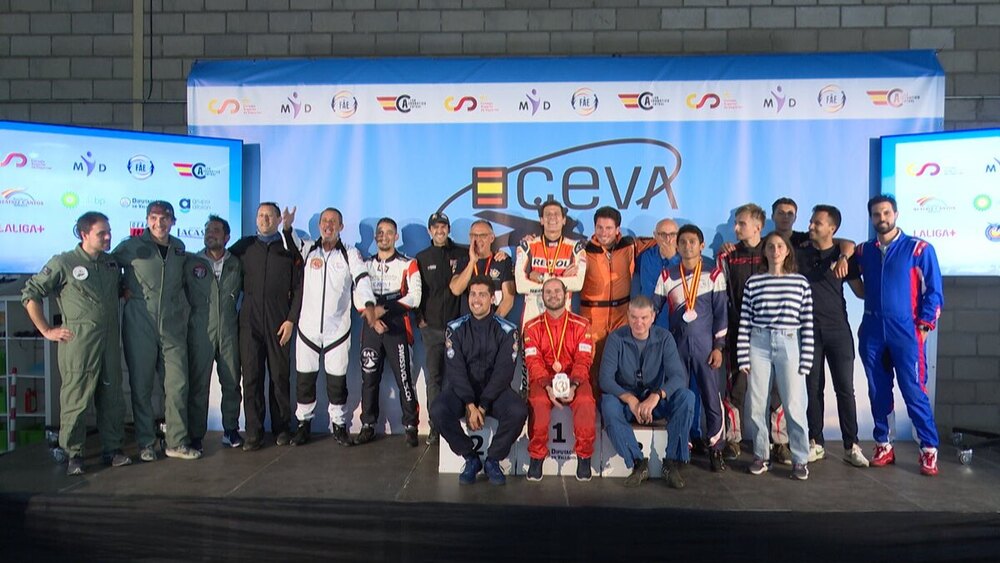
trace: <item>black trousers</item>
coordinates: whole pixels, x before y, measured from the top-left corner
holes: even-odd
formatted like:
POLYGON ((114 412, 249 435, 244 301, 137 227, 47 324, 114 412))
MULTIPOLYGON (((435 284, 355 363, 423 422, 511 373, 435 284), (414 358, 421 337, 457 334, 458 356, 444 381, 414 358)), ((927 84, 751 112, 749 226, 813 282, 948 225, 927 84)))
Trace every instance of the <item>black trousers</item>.
MULTIPOLYGON (((499 461, 507 457, 514 443, 520 435, 527 419, 529 410, 525 402, 513 389, 507 388, 500 395, 486 414, 498 420, 498 427, 487 450, 487 458, 499 461)), ((466 406, 462 401, 447 385, 431 406, 430 413, 432 423, 455 454, 465 457, 475 452, 475 444, 472 438, 463 431, 460 421, 466 414, 466 406)))
POLYGON ((446 350, 444 344, 446 330, 426 327, 421 330, 425 352, 425 368, 426 404, 431 406, 441 390, 443 381, 444 359, 446 350))
POLYGON ((361 422, 365 425, 375 425, 379 417, 379 394, 384 366, 387 359, 395 376, 402 413, 402 423, 406 426, 417 426, 419 408, 413 381, 411 362, 411 351, 405 331, 391 328, 385 333, 380 335, 372 328, 365 324, 362 329, 361 341, 362 391, 362 407, 361 422))
POLYGON ((836 397, 839 421, 845 450, 858 442, 858 428, 856 404, 853 384, 855 349, 853 336, 849 328, 832 330, 815 327, 815 352, 813 366, 806 380, 808 397, 807 416, 809 431, 809 438, 819 444, 824 444, 823 434, 824 418, 824 396, 826 377, 826 361, 830 366, 831 377, 836 397))
POLYGON ((242 325, 240 331, 240 350, 242 365, 244 406, 247 439, 255 441, 260 440, 263 434, 263 425, 265 417, 264 390, 265 374, 269 374, 268 389, 272 433, 276 435, 288 431, 293 414, 290 404, 290 343, 280 347, 277 332, 266 331, 263 335, 258 328, 242 325))

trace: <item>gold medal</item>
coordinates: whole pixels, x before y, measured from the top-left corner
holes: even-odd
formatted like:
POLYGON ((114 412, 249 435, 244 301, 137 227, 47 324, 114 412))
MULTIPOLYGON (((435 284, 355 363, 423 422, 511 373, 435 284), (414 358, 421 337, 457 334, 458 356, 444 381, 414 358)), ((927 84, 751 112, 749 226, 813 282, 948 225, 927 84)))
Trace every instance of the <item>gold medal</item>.
POLYGON ((564 320, 562 330, 558 346, 557 348, 550 328, 548 322, 548 313, 544 313, 543 323, 545 326, 549 342, 554 350, 554 360, 552 367, 555 373, 560 373, 562 370, 562 365, 558 358, 560 358, 568 325, 569 315, 568 311, 563 313, 564 320))
POLYGON ((562 371, 562 367, 561 363, 557 360, 552 365, 552 367, 555 373, 561 373, 562 371))

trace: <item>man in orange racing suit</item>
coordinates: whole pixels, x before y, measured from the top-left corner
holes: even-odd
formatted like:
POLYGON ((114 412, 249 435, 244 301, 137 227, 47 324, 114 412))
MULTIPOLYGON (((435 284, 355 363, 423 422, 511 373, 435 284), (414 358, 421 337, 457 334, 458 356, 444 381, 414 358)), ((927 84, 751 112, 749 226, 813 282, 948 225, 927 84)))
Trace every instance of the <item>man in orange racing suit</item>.
POLYGON ((588 266, 580 295, 580 314, 590 321, 594 347, 594 359, 590 372, 592 387, 595 392, 599 393, 598 375, 604 346, 609 333, 626 324, 632 279, 638 255, 655 244, 655 240, 650 238, 621 237, 621 213, 616 209, 605 206, 596 211, 594 217, 594 233, 585 248, 588 266))

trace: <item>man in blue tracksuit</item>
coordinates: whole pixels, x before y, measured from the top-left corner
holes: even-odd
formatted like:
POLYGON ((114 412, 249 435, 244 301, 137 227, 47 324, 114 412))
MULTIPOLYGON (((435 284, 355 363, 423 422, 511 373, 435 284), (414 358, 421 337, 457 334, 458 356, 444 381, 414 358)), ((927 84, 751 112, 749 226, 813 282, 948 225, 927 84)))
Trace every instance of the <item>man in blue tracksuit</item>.
POLYGON ((691 429, 692 441, 701 436, 701 406, 705 411, 707 438, 703 441, 709 450, 710 467, 715 472, 727 470, 722 453, 726 445, 721 387, 718 370, 722 365, 728 325, 728 297, 725 277, 713 260, 701 254, 705 246, 703 233, 697 226, 689 224, 680 228, 677 238, 678 251, 681 261, 665 269, 660 276, 655 289, 653 301, 660 315, 668 314, 670 331, 676 342, 681 361, 690 377, 690 390, 701 400, 696 400, 691 429))
POLYGON ((910 418, 916 430, 921 449, 919 458, 922 475, 938 474, 937 457, 938 435, 926 387, 927 371, 925 344, 928 332, 934 329, 943 303, 941 275, 934 248, 925 241, 905 234, 895 225, 898 215, 896 202, 891 196, 879 195, 868 201, 870 219, 877 234, 876 238, 860 245, 856 253, 863 282, 864 300, 864 315, 859 332, 859 351, 867 376, 874 423, 875 450, 871 466, 884 466, 895 462, 895 456, 889 436, 889 416, 893 409, 893 376, 894 372, 910 418))
POLYGON ((602 392, 600 407, 606 430, 615 449, 632 471, 625 481, 627 487, 638 486, 648 478, 648 462, 640 448, 631 425, 633 421, 648 425, 655 419, 667 418, 668 441, 664 457, 663 477, 671 488, 682 488, 685 484, 679 472, 681 466, 690 460, 686 437, 692 423, 695 396, 688 388, 688 377, 681 363, 675 342, 669 331, 653 325, 655 311, 649 298, 639 295, 630 300, 628 312, 628 325, 610 333, 602 358, 599 379, 602 392))
MULTIPOLYGON (((653 233, 657 244, 653 247, 648 248, 639 255, 637 276, 639 280, 639 293, 652 299, 662 271, 675 264, 680 260, 677 249, 678 226, 675 220, 669 219, 662 219, 657 223, 653 233)), ((669 315, 667 311, 660 310, 655 318, 654 325, 669 329, 669 315)))

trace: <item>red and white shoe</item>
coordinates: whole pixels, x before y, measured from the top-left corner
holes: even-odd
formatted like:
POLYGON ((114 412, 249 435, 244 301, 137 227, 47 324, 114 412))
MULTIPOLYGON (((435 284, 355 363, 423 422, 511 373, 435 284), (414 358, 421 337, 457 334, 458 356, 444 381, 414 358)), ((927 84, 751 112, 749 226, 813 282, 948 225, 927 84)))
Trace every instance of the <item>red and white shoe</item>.
POLYGON ((921 474, 929 476, 934 476, 938 474, 938 466, 937 462, 938 452, 936 448, 921 448, 919 457, 920 469, 921 474))
POLYGON ((870 465, 876 467, 880 467, 895 463, 895 454, 891 443, 876 443, 870 465))

